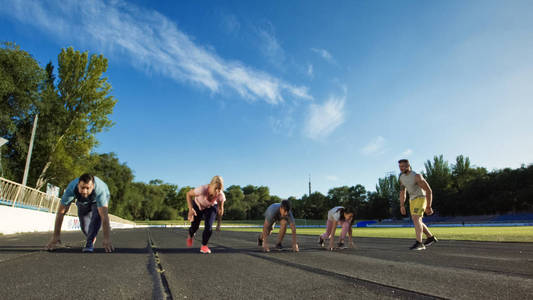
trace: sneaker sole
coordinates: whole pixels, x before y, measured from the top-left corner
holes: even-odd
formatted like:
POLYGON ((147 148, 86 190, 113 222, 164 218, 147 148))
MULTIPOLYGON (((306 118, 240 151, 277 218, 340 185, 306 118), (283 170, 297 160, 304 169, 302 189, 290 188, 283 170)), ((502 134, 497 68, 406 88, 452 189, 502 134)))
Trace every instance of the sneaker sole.
POLYGON ((436 239, 432 241, 427 244, 423 244, 426 246, 429 246, 438 242, 438 240, 436 239))
POLYGON ((211 251, 205 251, 205 252, 201 250, 199 251, 203 254, 211 254, 211 251))
POLYGON ((416 251, 426 250, 426 248, 414 248, 416 249, 411 249, 409 250, 416 251))

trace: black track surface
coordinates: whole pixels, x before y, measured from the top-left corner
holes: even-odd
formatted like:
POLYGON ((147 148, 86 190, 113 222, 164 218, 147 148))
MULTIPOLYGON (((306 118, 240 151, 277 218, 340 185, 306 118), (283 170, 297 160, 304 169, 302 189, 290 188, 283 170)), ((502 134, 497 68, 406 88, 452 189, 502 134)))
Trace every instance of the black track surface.
MULTIPOLYGON (((533 299, 533 243, 503 243, 448 241, 440 241, 424 251, 409 251, 412 240, 367 238, 356 239, 356 248, 332 252, 320 249, 314 236, 299 236, 300 253, 290 252, 290 235, 284 242, 285 250, 263 253, 256 245, 257 234, 225 231, 213 234, 210 244, 213 253, 209 255, 199 253, 200 243, 196 239, 192 248, 185 248, 186 231, 181 229, 150 228, 112 231, 112 239, 116 252, 108 255, 99 247, 93 255, 82 253, 83 235, 78 232, 63 233, 61 240, 70 247, 50 252, 41 250, 51 235, 41 233, 0 236, 0 282, 2 299, 29 298, 54 299, 109 299, 299 299, 312 298, 377 299, 392 298, 415 299, 441 298, 462 299, 533 299)), ((276 234, 269 239, 274 245, 276 234)), ((95 246, 101 247, 100 239, 95 246)))

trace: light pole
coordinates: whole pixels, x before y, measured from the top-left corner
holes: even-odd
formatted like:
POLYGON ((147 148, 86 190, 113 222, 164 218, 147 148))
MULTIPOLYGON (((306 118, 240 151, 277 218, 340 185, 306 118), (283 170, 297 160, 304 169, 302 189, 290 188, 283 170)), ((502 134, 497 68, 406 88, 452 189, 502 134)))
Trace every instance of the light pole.
MULTIPOLYGON (((0 148, 6 143, 9 141, 5 139, 0 137, 0 148)), ((0 153, 0 166, 1 176, 4 177, 3 173, 3 169, 1 163, 1 158, 2 160, 1 154, 1 150, 0 153)))
POLYGON ((38 118, 38 114, 36 114, 33 125, 32 133, 29 146, 24 173, 22 183, 23 186, 26 186, 29 169, 31 158, 33 145, 37 124, 38 118))

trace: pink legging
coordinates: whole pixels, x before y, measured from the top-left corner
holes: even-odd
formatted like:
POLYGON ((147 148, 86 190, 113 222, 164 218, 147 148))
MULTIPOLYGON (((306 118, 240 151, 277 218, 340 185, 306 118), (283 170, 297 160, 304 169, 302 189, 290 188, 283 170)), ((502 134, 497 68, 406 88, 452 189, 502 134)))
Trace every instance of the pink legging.
MULTIPOLYGON (((350 228, 350 222, 344 222, 340 221, 336 223, 340 223, 341 227, 342 227, 341 236, 340 235, 341 240, 344 240, 350 228)), ((324 239, 330 238, 329 237, 333 231, 334 221, 328 220, 326 226, 327 224, 327 228, 325 233, 320 236, 324 239)))

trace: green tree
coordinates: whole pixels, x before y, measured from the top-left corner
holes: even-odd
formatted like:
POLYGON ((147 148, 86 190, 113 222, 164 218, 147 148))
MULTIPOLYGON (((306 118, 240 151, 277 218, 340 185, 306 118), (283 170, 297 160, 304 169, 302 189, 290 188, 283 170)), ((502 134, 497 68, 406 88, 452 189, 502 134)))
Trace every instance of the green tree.
POLYGON ((132 217, 131 213, 128 211, 127 206, 126 194, 134 178, 132 170, 124 163, 120 163, 118 158, 115 153, 111 152, 112 153, 100 154, 92 154, 91 157, 92 166, 90 167, 89 172, 102 179, 108 186, 111 196, 109 204, 109 212, 121 217, 128 218, 132 217))
POLYGON ((187 218, 188 208, 188 206, 186 198, 186 194, 192 189, 194 189, 194 187, 189 186, 185 186, 180 189, 177 196, 175 208, 177 209, 178 213, 178 215, 185 219, 187 218))
POLYGON ((350 187, 346 186, 341 186, 343 187, 338 187, 330 189, 328 192, 328 200, 326 204, 326 209, 330 209, 336 206, 339 206, 344 204, 345 203, 349 202, 352 193, 351 192, 350 187))
POLYGON ((39 88, 41 83, 44 78, 44 72, 35 59, 28 53, 12 43, 2 43, 0 49, 0 135, 4 137, 12 135, 17 130, 17 121, 24 119, 30 115, 39 95, 39 88))
POLYGON ((259 219, 263 218, 264 212, 269 205, 273 203, 270 196, 269 188, 264 186, 257 187, 252 185, 248 185, 244 187, 243 186, 242 190, 244 197, 242 202, 244 207, 246 211, 246 219, 259 219))
POLYGON ((356 213, 361 216, 365 215, 367 208, 367 192, 363 185, 357 184, 357 185, 350 187, 350 196, 347 200, 342 203, 343 206, 355 209, 356 213))
MULTIPOLYGON (((382 219, 389 218, 390 214, 389 203, 389 198, 384 197, 376 192, 370 192, 367 194, 368 204, 367 215, 363 218, 372 219, 382 219)), ((363 217, 362 215, 358 217, 363 217)))
POLYGON ((443 155, 433 157, 433 163, 429 159, 425 164, 425 172, 424 176, 429 184, 432 190, 434 200, 432 205, 439 214, 447 215, 455 213, 455 204, 452 195, 452 174, 448 162, 444 160, 443 155))
POLYGON ((144 183, 137 182, 133 182, 130 186, 126 192, 125 198, 127 199, 126 206, 128 212, 131 216, 133 220, 142 220, 146 219, 146 215, 143 207, 145 203, 144 194, 144 183))
POLYGON ((300 219, 305 218, 304 215, 304 202, 300 199, 297 198, 293 196, 292 196, 287 199, 290 201, 294 217, 300 219))
POLYGON ((232 185, 226 189, 225 194, 227 203, 225 203, 225 218, 232 220, 241 220, 246 218, 246 213, 248 209, 243 202, 244 198, 244 194, 240 186, 232 185))
POLYGON ((112 126, 109 116, 112 112, 116 100, 110 95, 111 87, 104 76, 109 62, 101 55, 94 55, 89 56, 87 52, 76 51, 72 48, 62 49, 58 57, 58 81, 56 90, 52 90, 50 84, 50 72, 48 77, 47 93, 43 93, 42 101, 39 106, 40 114, 39 123, 40 129, 38 133, 40 137, 35 150, 46 154, 43 159, 31 164, 37 169, 36 188, 39 189, 51 180, 62 183, 77 175, 75 166, 82 164, 88 157, 90 151, 97 143, 95 134, 112 126), (47 135, 41 135, 42 128, 46 128, 47 135))
POLYGON ((301 200, 303 202, 302 209, 303 218, 310 219, 323 219, 327 216, 328 206, 327 208, 328 202, 328 197, 324 195, 319 192, 315 192, 308 196, 304 195, 301 200))
POLYGON ((31 121, 36 112, 36 103, 38 102, 40 86, 45 76, 44 72, 35 59, 28 53, 12 43, 2 43, 0 49, 0 137, 8 139, 8 144, 1 148, 0 159, 2 159, 2 163, 4 174, 9 179, 20 182, 21 181, 24 168, 24 163, 28 149, 30 134, 25 134, 31 130, 31 121), (19 129, 25 127, 25 132, 19 129), (23 160, 22 164, 18 163, 23 160))
POLYGON ((390 175, 383 178, 379 178, 376 187, 376 195, 369 199, 369 203, 371 207, 371 211, 379 211, 380 218, 387 218, 391 216, 397 218, 401 218, 399 199, 400 186, 397 175, 390 175), (375 205, 377 200, 383 207, 378 209, 375 205), (388 211, 386 214, 381 211, 381 209, 388 211))

